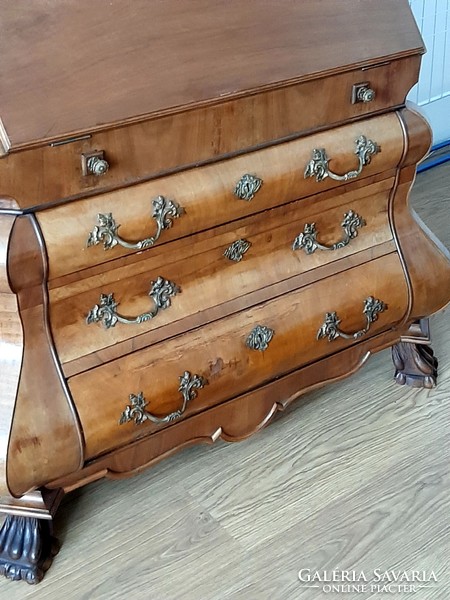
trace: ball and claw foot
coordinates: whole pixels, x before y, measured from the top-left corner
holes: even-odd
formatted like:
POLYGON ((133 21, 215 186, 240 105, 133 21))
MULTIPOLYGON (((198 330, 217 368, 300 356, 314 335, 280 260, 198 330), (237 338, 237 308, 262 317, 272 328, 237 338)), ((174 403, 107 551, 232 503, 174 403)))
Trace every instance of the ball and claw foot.
POLYGON ((408 342, 402 342, 392 347, 392 356, 395 368, 395 381, 401 385, 407 385, 418 388, 431 388, 436 387, 438 362, 430 346, 422 344, 416 344, 408 342))
POLYGON ((30 584, 35 584, 41 581, 45 572, 50 566, 59 549, 59 545, 56 539, 52 537, 51 532, 52 523, 48 520, 27 517, 8 515, 0 531, 0 574, 11 580, 23 580, 30 584))

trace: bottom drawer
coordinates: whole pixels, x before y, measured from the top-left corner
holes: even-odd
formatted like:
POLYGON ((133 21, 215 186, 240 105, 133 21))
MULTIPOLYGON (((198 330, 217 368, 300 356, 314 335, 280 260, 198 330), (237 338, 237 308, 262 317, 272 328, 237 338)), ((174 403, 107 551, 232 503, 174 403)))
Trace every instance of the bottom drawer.
POLYGON ((178 419, 187 417, 319 358, 333 353, 379 331, 399 323, 405 315, 408 305, 408 290, 400 260, 395 252, 313 284, 185 334, 134 353, 72 378, 68 382, 83 428, 88 459, 150 433, 178 419))

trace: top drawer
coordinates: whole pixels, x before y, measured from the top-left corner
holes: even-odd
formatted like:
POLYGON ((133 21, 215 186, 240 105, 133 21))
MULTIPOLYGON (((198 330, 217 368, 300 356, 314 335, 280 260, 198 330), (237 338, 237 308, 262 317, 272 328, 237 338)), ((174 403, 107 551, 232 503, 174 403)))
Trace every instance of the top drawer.
POLYGON ((179 238, 329 189, 341 186, 348 180, 354 179, 359 167, 361 172, 358 176, 362 178, 395 168, 401 159, 404 144, 402 129, 398 117, 394 113, 321 133, 215 164, 187 171, 150 182, 39 212, 37 216, 44 235, 49 259, 49 279, 75 272, 147 248, 151 253, 151 246, 179 238), (364 149, 359 148, 359 155, 355 156, 357 146, 355 142, 361 135, 380 147, 376 155, 368 155, 368 164, 362 165, 364 149), (329 165, 324 165, 324 154, 312 161, 314 151, 324 149, 329 165), (329 169, 330 176, 322 178, 329 169), (347 180, 341 175, 350 173, 347 180), (333 178, 333 173, 339 174, 339 178, 333 178), (240 186, 243 176, 246 183, 240 186))
POLYGON ((143 121, 101 131, 88 131, 71 139, 57 140, 55 144, 14 152, 0 159, 0 197, 11 197, 23 209, 52 203, 61 199, 86 196, 140 182, 165 174, 290 139, 315 130, 333 126, 403 105, 407 93, 417 80, 421 56, 411 56, 367 68, 361 68, 261 92, 209 105, 163 115, 143 121), (83 175, 81 155, 103 150, 110 169, 101 176, 83 175), (359 95, 355 98, 355 86, 366 88, 359 95))

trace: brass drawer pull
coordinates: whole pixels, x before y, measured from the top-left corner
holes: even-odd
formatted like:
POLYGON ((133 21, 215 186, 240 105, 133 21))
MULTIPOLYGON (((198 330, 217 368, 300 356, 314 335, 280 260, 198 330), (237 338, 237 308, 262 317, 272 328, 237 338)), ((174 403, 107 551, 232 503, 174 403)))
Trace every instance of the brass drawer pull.
POLYGON ((363 83, 355 84, 352 89, 352 104, 361 103, 368 103, 373 101, 376 97, 376 93, 370 86, 370 82, 365 82, 363 83))
POLYGON ((269 344, 272 339, 275 332, 271 329, 265 326, 257 325, 249 334, 246 340, 246 346, 253 350, 265 351, 268 347, 269 344))
POLYGON ((94 151, 87 153, 81 154, 82 174, 85 176, 93 175, 97 177, 105 174, 109 169, 109 164, 105 158, 105 154, 103 150, 98 151, 94 151))
POLYGON ((358 168, 343 175, 338 175, 329 170, 329 160, 326 154, 326 150, 322 148, 313 150, 312 154, 312 158, 305 168, 304 177, 306 178, 315 176, 317 182, 323 181, 327 177, 337 181, 346 181, 358 177, 361 173, 364 166, 370 164, 372 156, 378 153, 380 149, 376 143, 361 135, 355 142, 356 145, 355 154, 358 158, 359 164, 358 168))
POLYGON ((109 170, 109 165, 107 161, 103 159, 97 157, 93 157, 87 160, 87 168, 89 173, 98 176, 105 174, 109 170))
POLYGON ((339 329, 340 320, 335 312, 330 313, 326 313, 324 322, 317 333, 317 339, 327 337, 330 342, 339 337, 346 339, 357 339, 361 337, 369 331, 370 325, 378 319, 378 313, 382 312, 388 308, 385 303, 372 297, 368 297, 364 302, 363 314, 366 316, 366 327, 354 333, 350 334, 346 333, 339 329))
POLYGON ((230 260, 236 262, 240 262, 245 254, 251 246, 251 242, 247 240, 243 239, 239 239, 234 242, 224 251, 223 255, 230 260))
POLYGON ((187 370, 183 375, 179 377, 180 381, 179 390, 182 395, 183 400, 182 407, 178 410, 168 414, 163 417, 158 417, 144 409, 148 405, 142 391, 138 395, 132 394, 129 395, 130 404, 126 406, 119 420, 120 425, 134 420, 135 425, 139 425, 148 420, 156 424, 160 424, 169 423, 180 418, 186 410, 188 402, 196 398, 197 394, 196 390, 202 388, 207 384, 207 380, 196 374, 192 376, 187 370))
POLYGON ((236 185, 234 192, 237 198, 248 201, 252 200, 263 184, 263 180, 254 175, 248 174, 244 174, 241 178, 236 185))
POLYGON ((348 245, 351 240, 357 237, 358 233, 357 229, 366 225, 366 222, 356 213, 351 210, 344 214, 344 218, 341 225, 344 231, 344 236, 340 241, 328 246, 322 244, 317 241, 318 232, 314 223, 308 223, 304 225, 304 230, 295 239, 292 246, 293 250, 303 249, 306 254, 313 254, 317 249, 331 251, 343 248, 348 245))
POLYGON ((96 245, 103 242, 104 250, 110 249, 114 247, 118 244, 127 249, 141 250, 151 246, 159 239, 163 230, 168 229, 172 226, 173 220, 184 214, 184 209, 176 203, 161 196, 159 196, 152 201, 153 209, 152 217, 156 222, 157 229, 155 235, 137 242, 128 242, 120 237, 117 232, 120 226, 115 221, 111 213, 97 215, 97 224, 88 236, 87 243, 88 247, 96 245))
POLYGON ((103 326, 107 329, 115 326, 117 322, 124 324, 139 324, 152 319, 157 315, 160 310, 170 307, 171 303, 171 297, 181 292, 180 288, 173 283, 159 276, 152 284, 151 290, 148 295, 154 300, 154 308, 150 311, 137 316, 133 318, 128 318, 121 315, 116 311, 119 303, 115 301, 113 293, 100 295, 100 304, 96 304, 89 312, 86 319, 87 324, 101 322, 103 326))
POLYGON ((96 157, 93 157, 87 160, 87 169, 89 173, 96 176, 100 176, 104 174, 109 170, 109 166, 108 162, 104 159, 96 157))

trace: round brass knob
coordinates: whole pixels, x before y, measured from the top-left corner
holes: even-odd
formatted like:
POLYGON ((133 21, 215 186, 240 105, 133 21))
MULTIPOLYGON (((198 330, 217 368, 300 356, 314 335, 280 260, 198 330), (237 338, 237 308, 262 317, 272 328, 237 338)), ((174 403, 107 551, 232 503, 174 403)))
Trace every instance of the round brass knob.
POLYGON ((368 103, 374 100, 376 95, 374 90, 368 87, 363 87, 358 90, 357 95, 357 100, 360 102, 368 103))
POLYGON ((96 176, 100 176, 104 174, 108 171, 109 167, 109 163, 103 158, 95 156, 88 159, 86 163, 88 173, 96 176))

